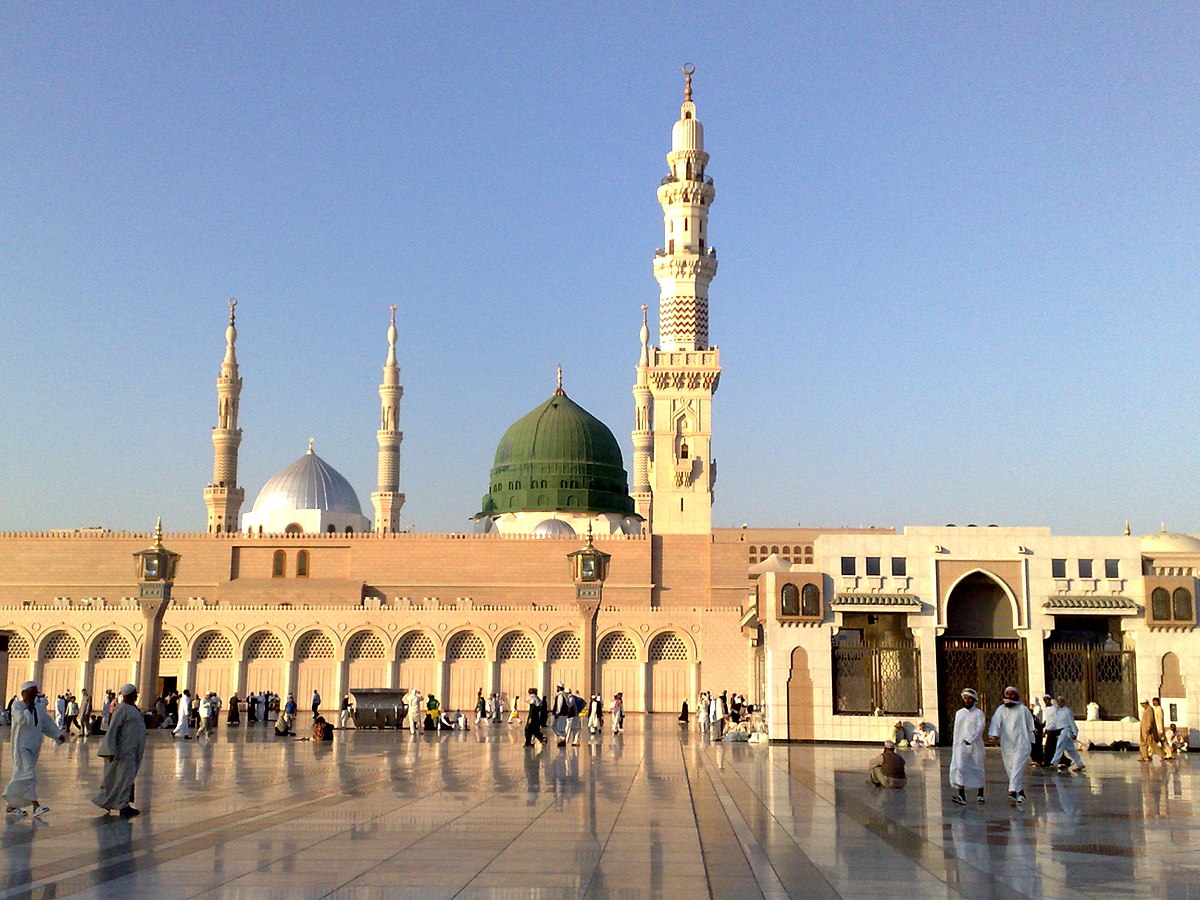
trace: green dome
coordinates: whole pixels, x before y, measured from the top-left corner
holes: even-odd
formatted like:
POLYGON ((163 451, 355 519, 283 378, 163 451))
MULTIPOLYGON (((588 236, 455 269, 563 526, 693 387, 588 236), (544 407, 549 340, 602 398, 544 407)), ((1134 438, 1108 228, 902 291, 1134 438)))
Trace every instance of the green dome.
POLYGON ((567 397, 560 388, 546 401, 516 422, 505 432, 496 451, 489 492, 484 496, 482 510, 475 518, 515 512, 553 512, 562 511, 631 515, 634 510, 619 444, 606 425, 567 397))

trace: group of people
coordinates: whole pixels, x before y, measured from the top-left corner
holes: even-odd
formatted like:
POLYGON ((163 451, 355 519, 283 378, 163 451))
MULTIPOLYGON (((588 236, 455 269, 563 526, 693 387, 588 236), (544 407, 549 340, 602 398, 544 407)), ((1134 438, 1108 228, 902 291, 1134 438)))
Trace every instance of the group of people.
POLYGON ((1160 697, 1155 697, 1148 700, 1142 700, 1140 705, 1139 738, 1139 759, 1144 762, 1152 762, 1155 753, 1165 761, 1176 759, 1180 753, 1187 752, 1188 743, 1185 735, 1180 733, 1174 723, 1164 727, 1165 716, 1160 697))
MULTIPOLYGON (((38 800, 37 764, 44 741, 49 738, 63 744, 68 736, 63 727, 69 720, 70 712, 63 712, 54 717, 49 715, 47 697, 39 693, 37 681, 27 681, 21 687, 19 698, 10 702, 8 709, 11 734, 12 777, 4 789, 7 818, 42 817, 50 808, 38 800)), ((90 800, 107 812, 115 812, 126 818, 138 815, 140 811, 133 806, 135 776, 142 760, 146 739, 146 728, 143 714, 136 704, 138 693, 135 685, 127 684, 119 690, 119 700, 111 710, 105 704, 103 737, 98 753, 105 761, 101 784, 90 800)))
MULTIPOLYGON (((578 745, 584 718, 591 736, 601 734, 606 710, 609 715, 613 733, 620 734, 624 727, 623 695, 618 691, 607 708, 599 694, 593 694, 587 699, 559 683, 553 697, 547 702, 534 687, 528 690, 524 703, 526 710, 524 725, 526 747, 536 740, 543 745, 547 740, 541 729, 551 725, 559 746, 578 745)), ((404 719, 411 733, 416 734, 426 731, 469 730, 468 720, 461 710, 445 711, 434 694, 426 695, 414 687, 403 698, 406 708, 404 719)), ((475 706, 474 725, 521 724, 521 711, 517 704, 510 704, 507 694, 500 692, 485 696, 479 688, 475 706)))
MULTIPOLYGON (((755 709, 742 694, 725 691, 718 694, 703 690, 699 695, 697 705, 697 719, 701 731, 712 735, 714 739, 719 739, 730 729, 749 719, 755 709)), ((689 716, 688 707, 685 700, 680 716, 680 722, 686 721, 689 716)))

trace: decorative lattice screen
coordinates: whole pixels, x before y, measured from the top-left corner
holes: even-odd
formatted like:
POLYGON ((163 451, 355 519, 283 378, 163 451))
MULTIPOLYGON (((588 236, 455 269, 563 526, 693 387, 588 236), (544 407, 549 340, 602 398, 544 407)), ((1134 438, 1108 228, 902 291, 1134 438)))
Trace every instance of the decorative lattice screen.
POLYGON ((251 636, 246 645, 245 656, 248 660, 267 659, 282 659, 286 656, 282 639, 273 633, 260 631, 251 636))
POLYGON ((98 637, 93 647, 93 657, 98 660, 103 659, 128 659, 132 655, 131 646, 127 638, 115 632, 106 632, 98 637))
POLYGON ((549 645, 548 657, 551 661, 576 660, 581 657, 581 642, 579 636, 573 632, 563 632, 554 636, 549 645))
POLYGON ((510 632, 503 637, 499 643, 498 650, 498 655, 501 660, 514 659, 536 659, 536 648, 532 639, 523 632, 510 632))
POLYGON ((335 655, 333 640, 323 632, 309 632, 302 636, 297 645, 297 659, 332 659, 335 655))
POLYGON ((468 632, 464 632, 455 635, 448 644, 447 658, 451 660, 472 659, 482 659, 486 657, 485 645, 478 635, 468 632))
POLYGON ((637 656, 636 646, 631 638, 626 634, 618 632, 607 635, 601 642, 598 649, 598 656, 600 660, 635 660, 637 656))
POLYGON ((360 632, 351 638, 348 645, 347 654, 348 659, 383 659, 386 655, 386 650, 384 642, 380 636, 372 632, 360 632))
POLYGON ((652 642, 649 649, 649 658, 654 661, 681 660, 687 660, 690 656, 687 645, 680 636, 672 632, 657 636, 652 642))
POLYGON ((432 638, 425 633, 413 631, 406 634, 400 639, 397 650, 397 658, 402 659, 433 659, 435 655, 435 648, 432 638))
POLYGON ((194 657, 198 660, 209 660, 232 659, 234 655, 232 642, 229 637, 219 632, 211 631, 203 634, 196 640, 194 657))
POLYGON ((55 632, 48 637, 43 645, 41 656, 43 660, 60 659, 73 659, 80 656, 80 644, 75 638, 64 632, 55 632))

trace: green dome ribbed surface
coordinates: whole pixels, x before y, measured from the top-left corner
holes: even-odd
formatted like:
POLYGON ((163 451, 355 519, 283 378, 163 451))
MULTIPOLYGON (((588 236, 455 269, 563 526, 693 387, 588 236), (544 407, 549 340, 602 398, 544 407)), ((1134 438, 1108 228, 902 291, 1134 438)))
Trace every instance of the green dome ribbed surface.
POLYGON ((607 426, 560 391, 515 423, 505 433, 496 450, 489 491, 484 497, 480 516, 529 511, 551 512, 558 511, 629 514, 633 512, 620 446, 607 426))

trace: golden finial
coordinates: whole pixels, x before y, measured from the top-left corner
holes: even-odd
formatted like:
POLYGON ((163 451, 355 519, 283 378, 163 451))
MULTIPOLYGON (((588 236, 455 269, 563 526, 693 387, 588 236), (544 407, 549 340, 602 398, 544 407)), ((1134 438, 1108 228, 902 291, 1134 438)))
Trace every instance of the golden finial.
POLYGON ((234 298, 230 298, 228 301, 229 309, 229 321, 231 325, 235 323, 235 312, 238 301, 234 298))
POLYGON ((1131 536, 1131 532, 1130 527, 1129 520, 1125 520, 1124 531, 1124 536, 1131 536))
POLYGON ((692 102, 692 77, 695 71, 695 65, 691 63, 686 63, 682 66, 682 70, 685 76, 685 102, 692 102))
POLYGON ((162 549, 162 535, 163 537, 161 515, 157 519, 154 537, 154 549, 162 549))
POLYGON ((307 454, 314 454, 314 438, 310 436, 308 440, 307 454))
POLYGON ((554 393, 557 396, 565 396, 565 392, 563 388, 563 369, 561 363, 557 367, 557 382, 556 389, 554 393))
POLYGON ((395 324, 395 315, 397 307, 395 304, 391 304, 389 308, 391 312, 391 325, 394 326, 395 324))

